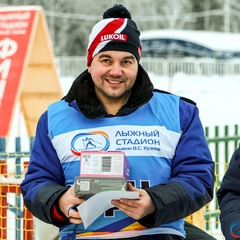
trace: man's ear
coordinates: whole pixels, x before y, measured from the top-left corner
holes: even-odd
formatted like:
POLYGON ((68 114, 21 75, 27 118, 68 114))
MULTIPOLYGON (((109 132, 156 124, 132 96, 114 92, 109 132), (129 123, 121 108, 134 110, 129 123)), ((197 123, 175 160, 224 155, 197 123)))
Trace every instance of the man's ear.
POLYGON ((91 66, 88 66, 88 73, 91 74, 91 66))

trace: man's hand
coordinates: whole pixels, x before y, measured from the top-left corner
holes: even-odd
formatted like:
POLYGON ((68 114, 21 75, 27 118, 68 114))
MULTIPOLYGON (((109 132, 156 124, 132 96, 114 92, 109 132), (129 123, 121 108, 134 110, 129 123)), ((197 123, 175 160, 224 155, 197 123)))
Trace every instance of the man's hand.
POLYGON ((112 200, 112 202, 111 203, 120 210, 127 214, 129 216, 137 220, 138 220, 154 212, 155 211, 155 207, 149 195, 145 190, 136 188, 134 187, 129 183, 128 184, 128 190, 131 191, 138 191, 139 193, 139 199, 135 200, 122 198, 123 199, 117 200, 112 200))
POLYGON ((58 204, 60 209, 65 215, 70 220, 68 221, 75 224, 79 224, 82 223, 82 220, 78 211, 73 207, 75 207, 81 204, 85 201, 83 198, 77 198, 75 195, 74 191, 74 187, 72 185, 59 199, 58 204))

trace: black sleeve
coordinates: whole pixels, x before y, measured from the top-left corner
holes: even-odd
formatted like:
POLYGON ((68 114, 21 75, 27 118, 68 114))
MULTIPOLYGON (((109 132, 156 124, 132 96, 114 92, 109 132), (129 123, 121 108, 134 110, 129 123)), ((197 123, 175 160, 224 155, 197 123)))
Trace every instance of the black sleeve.
POLYGON ((240 146, 234 153, 229 163, 229 166, 223 178, 223 180, 217 192, 217 197, 219 205, 220 211, 220 219, 222 231, 227 240, 236 239, 240 239, 240 182, 240 146))

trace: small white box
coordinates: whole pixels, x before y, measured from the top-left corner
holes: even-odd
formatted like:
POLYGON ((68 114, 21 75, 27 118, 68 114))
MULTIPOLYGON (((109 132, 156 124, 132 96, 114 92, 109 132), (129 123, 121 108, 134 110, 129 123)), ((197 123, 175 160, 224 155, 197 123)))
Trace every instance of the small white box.
POLYGON ((130 176, 130 165, 128 160, 126 157, 124 152, 116 151, 96 151, 92 152, 88 151, 81 152, 80 176, 81 177, 98 177, 121 178, 125 178, 125 180, 128 180, 130 176))

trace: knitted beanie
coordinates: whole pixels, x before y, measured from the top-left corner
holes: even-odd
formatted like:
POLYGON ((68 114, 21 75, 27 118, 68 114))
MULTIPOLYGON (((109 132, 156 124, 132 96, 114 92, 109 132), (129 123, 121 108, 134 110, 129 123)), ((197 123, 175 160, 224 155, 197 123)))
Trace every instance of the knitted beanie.
POLYGON ((124 51, 132 53, 136 58, 139 62, 141 56, 140 33, 135 22, 131 19, 131 15, 127 9, 121 5, 116 4, 111 8, 105 11, 103 15, 103 19, 94 26, 91 33, 89 37, 89 41, 87 51, 87 66, 90 66, 92 61, 93 57, 100 52, 113 50, 116 51, 124 51))

